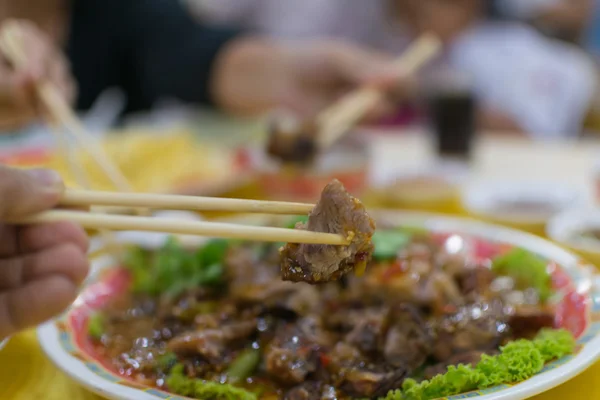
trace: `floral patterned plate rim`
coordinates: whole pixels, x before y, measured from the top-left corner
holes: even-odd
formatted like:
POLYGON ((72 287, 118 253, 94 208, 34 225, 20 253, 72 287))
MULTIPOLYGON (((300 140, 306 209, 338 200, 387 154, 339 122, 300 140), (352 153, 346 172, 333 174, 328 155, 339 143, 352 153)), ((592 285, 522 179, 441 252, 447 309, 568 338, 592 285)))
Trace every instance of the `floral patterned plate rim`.
MULTIPOLYGON (((486 243, 521 247, 542 256, 557 267, 552 275, 554 286, 564 294, 557 307, 556 322, 558 326, 567 328, 576 334, 579 344, 577 352, 546 365, 542 371, 530 379, 515 385, 505 385, 449 397, 446 400, 473 398, 484 400, 524 399, 548 390, 576 376, 600 358, 600 275, 596 275, 596 270, 568 251, 544 239, 523 232, 470 220, 432 214, 410 213, 383 210, 375 213, 376 219, 390 224, 423 228, 436 235, 460 235, 476 239, 484 245, 482 251, 486 251, 486 243)), ((136 383, 116 374, 100 359, 87 337, 87 321, 90 314, 113 296, 126 290, 127 282, 126 276, 113 267, 114 261, 107 256, 96 260, 93 266, 94 276, 70 309, 57 319, 46 323, 38 328, 38 337, 44 351, 55 364, 75 380, 97 394, 112 399, 126 399, 155 400, 160 399, 181 400, 185 398, 136 383)))

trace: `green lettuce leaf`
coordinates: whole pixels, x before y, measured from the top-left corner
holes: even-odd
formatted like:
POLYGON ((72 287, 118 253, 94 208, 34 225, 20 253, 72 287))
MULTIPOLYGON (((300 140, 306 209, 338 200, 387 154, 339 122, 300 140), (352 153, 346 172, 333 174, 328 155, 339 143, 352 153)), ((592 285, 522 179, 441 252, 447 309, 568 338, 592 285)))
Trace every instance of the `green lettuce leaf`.
POLYGON ((170 238, 162 248, 153 253, 137 248, 132 248, 125 259, 125 267, 132 273, 132 291, 152 295, 166 294, 176 296, 188 289, 200 286, 208 287, 221 285, 224 281, 224 270, 223 261, 230 245, 226 240, 214 240, 209 242, 194 253, 190 252, 183 248, 174 238, 170 238))
POLYGON ((500 354, 493 356, 483 355, 480 361, 476 366, 466 365, 450 366, 445 374, 438 375, 431 379, 418 382, 412 379, 405 380, 401 389, 391 391, 379 400, 428 400, 455 395, 479 389, 483 389, 499 385, 520 382, 530 378, 543 369, 545 363, 572 353, 575 349, 576 343, 571 333, 565 330, 558 330, 546 329, 539 332, 534 340, 519 340, 511 342, 500 348, 500 354))
POLYGON ((533 342, 535 346, 540 352, 545 362, 561 358, 572 353, 576 346, 576 342, 572 334, 566 330, 562 330, 542 329, 533 342))

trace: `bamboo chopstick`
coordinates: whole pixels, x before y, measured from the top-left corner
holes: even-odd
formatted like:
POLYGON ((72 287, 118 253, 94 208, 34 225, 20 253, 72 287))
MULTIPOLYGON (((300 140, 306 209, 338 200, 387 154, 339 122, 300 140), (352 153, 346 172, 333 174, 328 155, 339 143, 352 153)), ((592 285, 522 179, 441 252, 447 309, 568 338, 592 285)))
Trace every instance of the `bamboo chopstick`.
MULTIPOLYGON (((74 150, 64 132, 60 130, 56 123, 50 118, 48 122, 49 127, 58 142, 60 151, 67 162, 68 166, 78 185, 85 189, 89 189, 91 186, 89 177, 84 168, 80 165, 78 165, 74 150)), ((119 246, 114 234, 109 230, 101 229, 99 233, 105 243, 105 251, 110 250, 119 260, 123 254, 122 250, 122 246, 119 246)), ((91 208, 89 212, 94 212, 91 208)), ((90 259, 93 258, 89 254, 90 259)))
MULTIPOLYGON (((132 192, 132 187, 124 175, 108 156, 92 134, 87 132, 83 125, 53 84, 47 82, 37 85, 36 90, 40 98, 56 122, 60 123, 67 127, 80 146, 90 154, 110 179, 118 190, 132 192)), ((0 46, 5 54, 18 70, 26 67, 28 60, 22 44, 22 33, 19 20, 6 23, 0 33, 0 46)))
MULTIPOLYGON (((319 147, 323 149, 334 143, 364 116, 384 95, 381 91, 374 88, 366 87, 357 90, 344 97, 320 114, 317 121, 319 128, 319 147)), ((413 43, 394 63, 394 67, 400 72, 408 75, 413 74, 426 63, 439 53, 442 46, 440 40, 432 34, 424 34, 413 43)))
POLYGON ((255 241, 339 245, 349 245, 350 239, 337 234, 316 232, 292 229, 243 225, 224 223, 197 221, 186 221, 178 219, 160 219, 151 217, 103 215, 77 211, 53 210, 20 219, 8 221, 14 224, 21 225, 66 221, 76 222, 85 228, 100 229, 145 231, 180 234, 207 236, 219 238, 242 239, 255 241))
POLYGON ((84 126, 53 85, 47 82, 39 85, 37 91, 44 104, 55 117, 59 121, 67 127, 80 146, 86 150, 109 178, 117 190, 128 192, 133 192, 132 186, 119 168, 113 162, 93 135, 87 132, 84 126))
POLYGON ((59 203, 64 206, 114 206, 178 210, 215 211, 246 213, 283 214, 288 215, 304 215, 309 213, 315 204, 237 199, 159 194, 125 193, 67 189, 59 203))

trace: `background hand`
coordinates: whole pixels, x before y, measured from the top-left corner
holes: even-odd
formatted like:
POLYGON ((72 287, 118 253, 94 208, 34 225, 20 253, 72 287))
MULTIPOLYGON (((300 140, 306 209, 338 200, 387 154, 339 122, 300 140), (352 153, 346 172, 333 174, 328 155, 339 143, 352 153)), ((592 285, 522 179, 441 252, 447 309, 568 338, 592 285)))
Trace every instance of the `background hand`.
MULTIPOLYGON (((410 78, 400 76, 393 68, 391 56, 367 50, 354 45, 339 41, 295 44, 283 46, 255 38, 238 40, 222 55, 219 63, 215 69, 217 73, 214 80, 213 91, 217 100, 224 109, 237 113, 254 113, 267 111, 272 108, 287 108, 304 118, 310 118, 344 94, 363 85, 374 85, 386 90, 390 94, 405 96, 411 91, 414 83, 410 78)), ((373 111, 373 115, 380 115, 394 110, 394 99, 390 96, 373 111)))
POLYGON ((60 50, 52 42, 49 37, 32 22, 10 20, 3 23, 3 26, 18 23, 24 36, 21 38, 28 62, 26 68, 16 70, 4 54, 0 53, 0 129, 17 129, 29 123, 39 115, 40 111, 34 85, 44 81, 50 82, 56 86, 64 97, 71 103, 75 100, 76 86, 71 75, 68 62, 60 50))

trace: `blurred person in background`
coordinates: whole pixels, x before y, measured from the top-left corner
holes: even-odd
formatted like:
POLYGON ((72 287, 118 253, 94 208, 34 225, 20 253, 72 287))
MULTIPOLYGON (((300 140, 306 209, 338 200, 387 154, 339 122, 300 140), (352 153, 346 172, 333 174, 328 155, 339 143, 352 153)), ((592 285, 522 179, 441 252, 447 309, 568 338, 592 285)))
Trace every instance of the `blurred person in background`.
POLYGON ((396 77, 389 74, 389 56, 351 44, 326 41, 297 43, 292 47, 254 35, 246 35, 238 29, 208 27, 195 21, 179 1, 167 0, 125 1, 117 0, 15 0, 1 2, 0 21, 4 24, 12 19, 21 19, 29 65, 22 71, 13 71, 7 60, 0 64, 0 126, 17 127, 30 121, 39 112, 32 85, 43 80, 50 80, 80 109, 88 109, 101 92, 110 87, 119 87, 127 94, 127 112, 147 110, 158 100, 172 97, 185 102, 213 105, 225 111, 240 114, 258 113, 275 107, 288 107, 302 115, 311 115, 348 89, 364 83, 396 86, 396 77))
MULTIPOLYGON (((452 70, 467 77, 482 105, 479 117, 482 129, 499 130, 525 133, 532 137, 545 138, 573 136, 580 132, 597 86, 597 80, 593 63, 584 53, 575 47, 549 39, 525 24, 497 19, 500 0, 331 0, 324 2, 317 0, 291 1, 267 0, 187 0, 195 14, 200 20, 217 24, 233 24, 278 38, 341 38, 391 54, 398 54, 421 32, 434 32, 446 43, 446 53, 436 70, 452 70)), ((562 26, 576 30, 577 24, 568 22, 576 19, 565 16, 562 26)))

